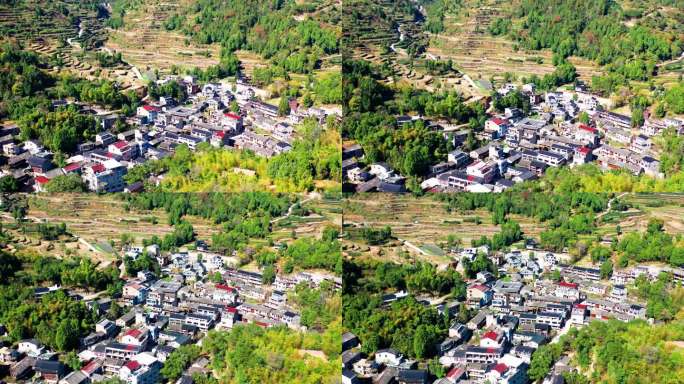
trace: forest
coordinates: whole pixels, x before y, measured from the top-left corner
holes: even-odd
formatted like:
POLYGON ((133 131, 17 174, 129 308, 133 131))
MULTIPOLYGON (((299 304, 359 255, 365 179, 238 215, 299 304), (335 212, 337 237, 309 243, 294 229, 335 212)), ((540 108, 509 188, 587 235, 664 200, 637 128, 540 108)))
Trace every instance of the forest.
MULTIPOLYGON (((552 167, 547 170, 544 176, 538 180, 526 183, 526 188, 537 188, 556 193, 564 193, 570 191, 581 191, 594 193, 617 192, 633 192, 642 193, 665 192, 681 192, 684 188, 684 173, 678 160, 679 156, 675 151, 664 156, 665 161, 661 165, 661 170, 668 172, 665 178, 655 178, 642 174, 637 176, 626 170, 603 171, 596 164, 585 164, 574 168, 564 167, 552 167)), ((678 138, 671 142, 674 148, 680 144, 678 138)))
POLYGON ((342 275, 342 260, 339 241, 337 239, 336 229, 329 227, 325 229, 329 234, 324 233, 321 239, 310 237, 299 238, 285 248, 282 252, 282 256, 285 260, 284 271, 291 274, 295 267, 302 269, 324 269, 342 275), (334 231, 332 235, 329 232, 334 231))
MULTIPOLYGON (((160 160, 150 160, 131 169, 125 177, 127 182, 146 181, 149 176, 167 172, 160 188, 165 191, 192 192, 202 192, 210 190, 217 190, 227 192, 246 192, 265 189, 274 185, 276 192, 299 192, 317 189, 335 189, 341 179, 341 153, 339 149, 339 133, 332 120, 327 130, 310 118, 298 127, 303 137, 295 141, 291 150, 268 159, 257 155, 250 151, 227 150, 204 145, 199 145, 196 151, 192 151, 184 145, 177 146, 173 155, 160 160), (251 176, 234 170, 244 168, 255 172, 251 176)), ((153 186, 147 185, 153 190, 158 189, 153 186)))
POLYGON ((463 0, 423 0, 419 2, 424 6, 427 15, 426 20, 424 25, 424 29, 434 34, 440 33, 444 31, 444 18, 446 14, 453 14, 460 10, 463 5, 463 0))
POLYGON ((143 239, 143 245, 145 246, 155 244, 159 245, 160 249, 164 251, 172 251, 183 245, 187 244, 195 240, 195 233, 192 224, 182 219, 175 223, 173 232, 167 234, 160 238, 155 235, 148 239, 143 239))
MULTIPOLYGON (((488 245, 493 249, 501 249, 523 239, 520 227, 507 216, 514 214, 534 218, 538 221, 546 224, 546 228, 540 234, 540 244, 545 250, 560 251, 568 247, 575 246, 580 235, 596 234, 597 225, 596 214, 605 210, 610 195, 579 192, 549 194, 541 192, 529 192, 523 193, 506 191, 502 194, 473 194, 465 193, 457 194, 437 195, 436 199, 445 202, 446 211, 468 212, 483 207, 493 214, 492 218, 493 224, 501 224, 501 231, 490 239, 485 237, 473 241, 473 246, 488 245)), ((615 252, 618 267, 623 268, 631 264, 657 261, 677 267, 684 266, 684 247, 679 236, 674 236, 665 232, 663 220, 651 218, 648 223, 646 231, 625 233, 609 249, 605 247, 594 247, 590 250, 593 261, 604 261, 615 252)), ((612 208, 615 212, 627 210, 630 206, 615 199, 612 208)))
MULTIPOLYGON (((174 231, 161 239, 153 237, 145 242, 151 244, 160 244, 162 249, 170 249, 189 242, 194 239, 192 225, 187 222, 187 216, 201 217, 220 225, 221 231, 212 235, 210 246, 212 250, 225 254, 230 254, 234 251, 242 251, 244 264, 255 259, 264 270, 275 271, 275 267, 287 273, 291 273, 296 270, 322 269, 341 274, 341 255, 338 230, 330 226, 324 228, 319 238, 311 236, 296 238, 289 244, 282 244, 275 254, 266 248, 254 250, 249 247, 251 239, 268 239, 274 229, 271 219, 284 215, 296 197, 286 194, 279 195, 266 192, 254 192, 230 194, 222 193, 206 193, 202 194, 190 193, 148 192, 135 195, 122 195, 129 208, 148 211, 160 208, 167 212, 169 224, 174 225, 174 231)), ((307 215, 307 210, 300 207, 296 214, 307 215)))
POLYGON ((291 295, 293 305, 301 312, 301 324, 305 326, 310 330, 323 333, 330 327, 336 325, 339 321, 341 310, 341 297, 329 281, 324 281, 319 288, 310 288, 308 285, 301 283, 297 285, 291 295))
MULTIPOLYGON (((622 4, 613 0, 584 0, 572 1, 550 0, 523 0, 520 5, 511 9, 508 13, 494 20, 489 29, 489 33, 495 35, 506 35, 521 47, 533 50, 548 49, 560 57, 578 56, 592 60, 605 69, 607 73, 592 77, 592 89, 609 95, 620 85, 628 85, 630 81, 648 81, 657 74, 656 63, 679 57, 684 50, 684 40, 681 23, 676 21, 677 16, 660 8, 647 15, 643 4, 640 9, 638 4, 622 4)), ((678 102, 667 106, 676 114, 678 102)))
POLYGON ((266 215, 275 217, 280 215, 286 211, 291 199, 288 195, 280 195, 261 192, 255 192, 236 194, 212 193, 197 194, 191 193, 150 192, 140 194, 120 195, 131 208, 143 210, 152 210, 160 208, 164 209, 169 215, 169 223, 173 224, 179 221, 186 215, 196 216, 211 220, 216 224, 231 223, 237 224, 249 216, 255 216, 266 215))
POLYGON ((511 219, 501 223, 501 228, 500 232, 493 235, 491 239, 490 239, 483 235, 479 240, 473 240, 472 246, 476 247, 486 245, 493 250, 500 250, 513 244, 523 239, 523 234, 519 224, 511 219))
POLYGON ((79 346, 79 338, 92 331, 99 316, 96 311, 88 309, 84 303, 71 297, 62 289, 38 299, 34 298, 34 287, 55 284, 65 287, 79 288, 89 291, 97 291, 106 289, 112 293, 121 289, 118 269, 114 266, 103 269, 97 269, 95 264, 88 259, 76 258, 64 260, 50 257, 27 255, 11 255, 2 250, 0 254, 0 261, 2 276, 0 283, 0 322, 6 326, 9 340, 14 341, 29 338, 35 338, 58 351, 71 351, 79 346))
POLYGON ((615 246, 615 250, 619 252, 622 257, 622 263, 629 263, 627 262, 639 263, 657 261, 680 267, 684 266, 684 244, 681 243, 681 239, 665 232, 663 221, 658 219, 650 219, 646 231, 642 233, 636 232, 632 232, 625 234, 615 246))
POLYGON ((219 382, 231 384, 259 384, 265 382, 316 384, 324 382, 332 382, 339 379, 341 360, 340 355, 341 333, 338 319, 323 332, 298 332, 282 327, 264 329, 254 324, 236 327, 229 332, 210 331, 202 344, 203 352, 209 355, 211 362, 210 366, 218 376, 219 382), (307 351, 323 351, 325 357, 321 358, 307 353, 307 351))
MULTIPOLYGON (((250 238, 264 238, 271 230, 269 221, 272 216, 278 216, 286 211, 289 197, 257 192, 236 194, 223 194, 219 193, 203 194, 190 194, 155 192, 150 192, 136 195, 126 195, 122 198, 126 199, 127 205, 131 208, 148 211, 160 208, 167 212, 169 224, 174 226, 174 231, 160 239, 155 236, 144 240, 144 244, 159 244, 162 249, 169 250, 194 240, 194 231, 192 225, 186 220, 186 216, 194 216, 204 218, 221 225, 222 231, 212 236, 211 246, 214 251, 226 254, 236 250, 243 250, 248 243, 250 238)), ((131 263, 131 270, 138 269, 136 265, 131 263)))
POLYGON ((398 124, 395 115, 414 113, 430 118, 446 120, 455 124, 467 124, 471 132, 469 142, 473 142, 472 132, 483 129, 485 118, 484 106, 480 103, 466 104, 461 96, 454 92, 433 93, 409 87, 393 88, 380 82, 388 76, 388 69, 376 66, 368 62, 347 60, 343 64, 344 77, 343 82, 343 109, 347 116, 342 125, 343 138, 356 140, 364 147, 366 162, 386 162, 403 175, 416 177, 425 176, 428 172, 429 166, 446 160, 448 151, 453 149, 440 133, 431 129, 421 119, 404 124, 398 124))
POLYGON ((49 100, 70 97, 80 101, 98 104, 110 108, 132 111, 137 107, 138 100, 133 94, 120 92, 115 84, 107 80, 91 81, 77 78, 68 74, 54 75, 46 72, 47 66, 45 59, 34 53, 23 50, 18 44, 3 43, 0 47, 0 118, 8 118, 16 121, 20 129, 21 140, 40 139, 46 147, 57 153, 72 153, 78 143, 93 139, 98 130, 98 122, 93 116, 81 114, 75 106, 53 109, 49 100))
POLYGON ((195 41, 201 44, 219 43, 222 48, 222 58, 238 50, 246 50, 254 52, 271 61, 271 63, 288 72, 299 73, 309 73, 320 67, 320 61, 324 56, 337 53, 339 48, 338 43, 339 36, 333 27, 324 23, 310 18, 299 21, 294 18, 301 10, 294 1, 263 2, 259 1, 235 1, 201 0, 192 3, 180 12, 169 16, 165 23, 165 28, 169 30, 177 30, 189 36, 195 41))
MULTIPOLYGON (((461 274, 452 269, 437 272, 435 266, 425 263, 418 263, 414 265, 401 265, 390 262, 354 260, 345 262, 343 270, 343 326, 358 336, 361 340, 362 350, 368 353, 384 348, 392 347, 410 357, 427 358, 435 355, 435 343, 444 338, 450 324, 447 317, 439 315, 436 309, 418 302, 413 295, 422 293, 447 294, 454 299, 464 300, 466 293, 466 285, 461 274), (383 307, 382 300, 384 294, 399 291, 408 290, 410 296, 383 307)), ((462 317, 469 316, 465 312, 462 317)), ((463 306, 462 311, 468 312, 463 306)))
POLYGON ((566 380, 574 384, 631 382, 638 383, 651 382, 655 383, 672 384, 678 383, 684 373, 684 354, 676 346, 684 337, 684 325, 681 320, 653 325, 641 320, 626 323, 617 320, 595 321, 580 329, 572 329, 555 344, 544 345, 534 352, 528 372, 531 380, 542 380, 556 360, 564 354, 573 354, 572 361, 580 367, 582 373, 567 373, 566 380))
POLYGON ((529 191, 523 192, 507 191, 500 194, 480 194, 472 193, 444 194, 436 195, 436 199, 445 202, 445 208, 448 212, 455 211, 463 212, 470 211, 480 208, 484 208, 493 213, 492 220, 494 224, 502 224, 510 213, 534 218, 541 222, 551 221, 555 227, 562 225, 572 216, 584 213, 597 213, 606 209, 610 194, 604 193, 600 194, 581 192, 556 193, 552 194, 541 191, 529 191))

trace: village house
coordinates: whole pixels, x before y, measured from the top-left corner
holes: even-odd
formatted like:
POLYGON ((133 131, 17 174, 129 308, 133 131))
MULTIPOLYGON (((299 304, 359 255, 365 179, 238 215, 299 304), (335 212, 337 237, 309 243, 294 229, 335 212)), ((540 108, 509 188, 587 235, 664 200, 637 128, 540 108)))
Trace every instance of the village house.
POLYGON ((40 355, 45 352, 45 347, 38 340, 32 339, 26 339, 18 342, 17 347, 17 352, 22 354, 26 354, 29 356, 35 357, 40 355))
POLYGON ((84 169, 83 178, 90 191, 109 193, 123 191, 126 184, 123 178, 127 171, 126 167, 115 159, 108 159, 106 161, 89 166, 84 169))
POLYGON ((121 368, 118 375, 120 379, 129 384, 154 384, 159 382, 160 378, 160 371, 162 366, 161 362, 150 353, 145 352, 136 355, 130 360, 125 363, 121 368))
POLYGON ((392 366, 398 366, 402 363, 404 359, 403 355, 396 350, 392 349, 383 349, 375 352, 375 362, 378 364, 392 366))
POLYGON ((485 129, 484 127, 485 132, 491 135, 491 139, 497 139, 506 136, 507 132, 511 125, 509 121, 506 119, 498 117, 495 117, 490 119, 485 122, 485 129))
POLYGON ((37 359, 33 368, 36 373, 45 383, 52 384, 57 384, 64 375, 65 371, 65 368, 61 361, 55 360, 37 359))
POLYGON ((569 298, 575 300, 579 299, 580 295, 577 283, 573 283, 562 281, 557 284, 555 291, 555 296, 563 298, 569 298))
POLYGON ((476 308, 480 308, 485 306, 491 303, 493 293, 490 287, 482 284, 472 284, 467 289, 467 301, 469 306, 476 308))

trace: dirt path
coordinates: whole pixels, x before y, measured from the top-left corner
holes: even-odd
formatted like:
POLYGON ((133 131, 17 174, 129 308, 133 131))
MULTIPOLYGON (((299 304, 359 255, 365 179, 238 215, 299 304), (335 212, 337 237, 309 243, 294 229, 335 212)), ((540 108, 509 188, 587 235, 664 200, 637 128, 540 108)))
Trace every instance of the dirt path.
POLYGON ((315 199, 320 198, 320 194, 315 192, 313 192, 309 194, 307 198, 301 201, 298 201, 290 205, 286 214, 277 218, 271 220, 270 224, 274 224, 290 216, 297 205, 302 205, 306 203, 315 199))
POLYGON ((619 199, 625 196, 627 193, 625 192, 615 197, 611 198, 608 202, 606 211, 603 212, 596 216, 596 220, 600 219, 602 217, 610 212, 612 208, 612 203, 617 199, 619 199))

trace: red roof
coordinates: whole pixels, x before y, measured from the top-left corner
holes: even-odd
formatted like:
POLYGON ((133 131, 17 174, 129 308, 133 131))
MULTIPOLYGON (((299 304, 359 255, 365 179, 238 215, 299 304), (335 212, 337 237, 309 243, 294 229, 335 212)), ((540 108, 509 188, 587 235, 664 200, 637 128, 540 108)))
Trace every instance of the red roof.
POLYGON ((125 365, 130 371, 134 371, 141 367, 140 366, 140 365, 137 361, 131 360, 132 361, 128 361, 125 365))
POLYGON ((35 181, 40 184, 45 184, 49 182, 51 180, 44 176, 37 176, 36 178, 35 176, 35 181))
POLYGON ((588 126, 589 125, 584 124, 580 124, 579 127, 581 129, 592 133, 596 133, 597 131, 596 129, 588 126))
POLYGON ((256 326, 264 327, 268 327, 268 324, 263 322, 258 321, 254 321, 254 324, 258 325, 256 326))
POLYGON ((225 135, 225 131, 215 131, 214 134, 214 136, 221 138, 224 138, 225 135))
POLYGON ((495 117, 491 119, 492 122, 497 125, 503 125, 508 124, 508 120, 499 118, 497 117, 495 117))
POLYGON ((490 290, 490 288, 484 285, 480 284, 476 284, 471 287, 471 288, 479 290, 483 292, 486 292, 490 290))
POLYGON ((215 287, 217 289, 219 289, 231 292, 235 291, 235 288, 232 287, 224 284, 216 284, 215 287))
POLYGON ((104 172, 106 169, 106 167, 102 164, 96 164, 92 166, 91 167, 92 171, 96 173, 104 172))
POLYGON ((159 111, 159 108, 151 105, 143 105, 143 109, 149 112, 154 111, 156 112, 159 111))
POLYGON ((487 338, 495 341, 497 340, 499 336, 496 332, 492 331, 487 331, 483 336, 483 338, 487 338))
POLYGON ((125 336, 131 336, 137 339, 138 338, 142 335, 142 332, 140 330, 136 329, 131 329, 125 333, 125 336))
POLYGON ((126 345, 126 350, 131 351, 136 349, 136 345, 131 344, 127 344, 129 345, 126 345))
POLYGON ((67 165, 62 169, 66 172, 69 172, 77 170, 81 168, 81 162, 76 162, 74 163, 72 163, 67 165))
POLYGON ((91 374, 100 366, 97 360, 96 359, 92 359, 87 365, 80 369, 82 371, 86 373, 91 374))
POLYGON ((590 148, 586 147, 587 146, 583 146, 577 149, 581 153, 586 155, 587 154, 591 151, 590 148))
POLYGON ((473 181, 475 180, 475 176, 473 175, 468 175, 467 178, 468 181, 473 181))
POLYGON ((458 367, 454 367, 447 373, 446 378, 451 379, 453 379, 461 376, 464 372, 464 370, 463 369, 458 367))
POLYGON ((587 305, 585 304, 575 304, 574 306, 575 308, 586 309, 587 307, 587 305))
POLYGON ((566 281, 561 281, 560 283, 559 281, 559 286, 576 289, 578 288, 578 284, 574 283, 564 282, 566 281))
POLYGON ((226 310, 227 312, 232 313, 237 313, 237 308, 233 307, 227 307, 226 310))
POLYGON ((125 148, 128 144, 126 141, 120 140, 122 141, 117 141, 117 142, 113 144, 116 148, 121 149, 125 148))
POLYGON ((241 118, 242 117, 232 112, 228 112, 223 114, 225 115, 223 116, 236 120, 240 120, 241 118))
POLYGON ((496 352, 496 348, 490 347, 487 348, 487 353, 492 353, 496 352))
POLYGON ((501 374, 505 373, 508 369, 508 367, 507 365, 502 363, 497 363, 492 369, 500 373, 501 374))

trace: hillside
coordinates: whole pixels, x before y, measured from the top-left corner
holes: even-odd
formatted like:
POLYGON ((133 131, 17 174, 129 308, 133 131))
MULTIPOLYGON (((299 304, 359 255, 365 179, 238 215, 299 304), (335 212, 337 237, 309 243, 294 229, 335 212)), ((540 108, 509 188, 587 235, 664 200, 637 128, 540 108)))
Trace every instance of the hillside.
POLYGON ((99 1, 87 0, 83 1, 61 0, 47 2, 34 0, 0 1, 0 35, 17 38, 22 41, 41 40, 58 40, 69 44, 73 43, 88 47, 94 47, 100 44, 105 37, 103 29, 103 20, 107 15, 107 11, 99 1))
POLYGON ((666 109, 675 114, 681 113, 679 107, 663 100, 663 94, 680 83, 683 69, 684 29, 684 13, 680 2, 651 0, 643 1, 572 1, 430 0, 395 2, 360 0, 354 3, 345 25, 345 46, 351 50, 349 57, 386 65, 394 71, 395 80, 432 91, 442 88, 453 88, 466 95, 488 95, 491 82, 528 82, 532 76, 542 77, 553 72, 559 58, 566 58, 576 68, 579 79, 590 85, 594 91, 612 97, 616 108, 627 104, 636 96, 643 96, 648 106, 665 105, 666 109), (455 72, 434 73, 430 65, 448 62, 455 72), (466 82, 458 80, 463 75, 470 77, 466 82))
POLYGON ((330 1, 318 1, 302 4, 292 1, 275 4, 263 2, 221 2, 212 0, 169 2, 154 0, 137 1, 120 0, 113 2, 108 47, 122 52, 127 61, 144 68, 156 68, 176 71, 180 69, 203 68, 219 64, 232 54, 237 54, 247 75, 253 77, 255 67, 263 71, 269 68, 266 64, 276 64, 283 70, 301 73, 334 65, 331 60, 338 50, 336 40, 340 30, 335 21, 338 10, 337 5, 330 1))

